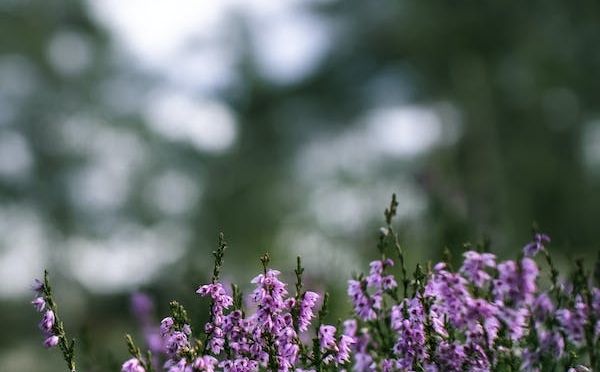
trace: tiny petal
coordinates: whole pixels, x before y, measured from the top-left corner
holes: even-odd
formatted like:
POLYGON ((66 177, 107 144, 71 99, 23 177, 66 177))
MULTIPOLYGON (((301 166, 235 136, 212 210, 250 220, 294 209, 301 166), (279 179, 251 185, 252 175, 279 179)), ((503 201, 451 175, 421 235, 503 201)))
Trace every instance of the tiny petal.
POLYGON ((42 312, 45 308, 46 307, 46 303, 43 297, 37 297, 31 302, 34 307, 38 312, 42 312))
POLYGON ((59 342, 59 337, 55 335, 52 335, 45 339, 44 344, 45 347, 47 348, 51 348, 57 346, 59 342))

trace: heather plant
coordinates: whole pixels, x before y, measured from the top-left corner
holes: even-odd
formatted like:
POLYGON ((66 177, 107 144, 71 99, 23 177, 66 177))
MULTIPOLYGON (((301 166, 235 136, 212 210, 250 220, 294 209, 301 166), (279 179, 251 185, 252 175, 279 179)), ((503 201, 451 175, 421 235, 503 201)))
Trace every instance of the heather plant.
MULTIPOLYGON (((328 295, 304 290, 302 261, 297 257, 295 292, 280 279, 280 271, 271 268, 269 254, 261 256, 262 271, 251 282, 255 288, 248 296, 250 305, 244 306, 244 296, 236 285, 226 288, 220 277, 227 245, 221 233, 218 248, 213 252, 215 263, 211 281, 200 286, 195 293, 210 300, 209 319, 200 330, 194 330, 186 310, 174 300, 170 305, 171 313, 158 324, 153 324, 150 315, 153 303, 141 294, 133 296, 133 307, 142 327, 148 350, 143 353, 128 334, 126 338, 131 358, 122 364, 122 372, 166 371, 171 372, 215 371, 392 371, 583 371, 600 370, 600 258, 593 273, 587 272, 580 260, 571 276, 561 277, 553 263, 549 249, 551 238, 535 229, 532 241, 525 245, 517 259, 501 261, 493 254, 480 249, 464 251, 462 265, 454 270, 448 253, 445 260, 434 265, 417 265, 411 275, 407 269, 404 252, 392 224, 398 204, 395 195, 384 214, 386 225, 380 229, 377 246, 379 257, 370 263, 368 274, 358 274, 348 282, 348 294, 353 310, 348 318, 334 325, 326 323, 328 295), (549 273, 549 287, 540 286, 541 264, 549 273)), ((40 325, 47 347, 59 347, 70 371, 76 371, 73 340, 68 338, 58 315, 46 273, 43 282, 36 280, 34 305, 43 315, 40 325)))

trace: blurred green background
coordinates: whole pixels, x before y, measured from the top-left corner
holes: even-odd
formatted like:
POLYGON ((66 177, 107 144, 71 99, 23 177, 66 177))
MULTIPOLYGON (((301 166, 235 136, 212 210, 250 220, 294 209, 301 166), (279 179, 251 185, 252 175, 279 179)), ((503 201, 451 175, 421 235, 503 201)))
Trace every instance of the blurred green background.
POLYGON ((345 314, 345 280, 374 257, 377 232, 392 191, 400 198, 397 226, 411 263, 438 258, 446 245, 459 256, 464 242, 490 238, 492 250, 502 257, 513 257, 530 237, 532 220, 553 237, 552 251, 565 267, 575 256, 594 257, 600 238, 600 4, 595 1, 451 1, 269 0, 177 1, 110 0, 64 1, 0 0, 0 325, 0 371, 62 371, 59 352, 43 350, 37 326, 38 316, 29 305, 31 280, 48 268, 68 331, 75 333, 96 369, 84 364, 84 370, 112 370, 127 354, 122 334, 138 332, 128 308, 130 292, 144 289, 157 300, 157 320, 166 314, 168 301, 176 298, 191 309, 197 328, 206 315, 206 303, 194 295, 195 287, 208 279, 218 232, 224 231, 229 242, 224 271, 225 280, 247 283, 260 268, 259 254, 270 251, 275 265, 291 279, 296 255, 304 257, 308 288, 333 292, 334 317, 345 314))

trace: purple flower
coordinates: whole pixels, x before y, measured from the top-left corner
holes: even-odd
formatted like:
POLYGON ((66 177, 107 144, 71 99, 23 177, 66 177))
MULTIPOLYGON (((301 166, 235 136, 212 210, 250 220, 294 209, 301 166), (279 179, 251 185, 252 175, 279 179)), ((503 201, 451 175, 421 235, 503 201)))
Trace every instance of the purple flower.
POLYGON ((500 310, 496 304, 490 303, 483 299, 468 299, 467 302, 465 320, 466 318, 467 339, 473 342, 480 343, 487 343, 487 345, 492 345, 496 338, 500 327, 500 323, 498 317, 500 314, 500 310))
POLYGON ((525 335, 527 328, 527 322, 529 315, 529 310, 526 308, 520 308, 514 309, 506 307, 500 307, 499 318, 505 323, 507 327, 512 340, 516 341, 520 339, 525 335))
POLYGON ((442 371, 457 372, 464 370, 462 367, 465 362, 466 356, 464 348, 460 343, 456 342, 450 343, 446 341, 441 341, 438 346, 436 355, 442 371))
POLYGON ((218 366, 222 368, 223 372, 257 372, 259 369, 259 365, 257 361, 253 360, 244 357, 233 360, 228 360, 221 362, 218 366))
POLYGON ((50 335, 52 331, 55 323, 55 316, 53 311, 51 310, 46 310, 42 319, 39 325, 40 329, 45 333, 50 335))
POLYGON ((202 356, 204 357, 200 357, 196 358, 192 364, 192 366, 195 370, 200 371, 213 372, 215 371, 215 367, 218 363, 217 359, 211 356, 202 356))
POLYGON ((365 281, 349 280, 348 283, 348 295, 350 296, 354 306, 355 313, 363 320, 374 320, 377 316, 375 311, 376 305, 375 300, 371 297, 363 290, 363 286, 367 287, 365 281))
POLYGON ((514 261, 505 261, 497 265, 498 273, 498 278, 494 282, 494 293, 497 301, 508 303, 514 305, 531 305, 533 299, 533 295, 537 288, 536 282, 539 272, 536 264, 532 259, 525 257, 518 263, 514 261))
POLYGON ((535 320, 542 322, 549 318, 554 312, 555 308, 553 303, 547 293, 540 293, 535 299, 532 308, 532 314, 535 320))
POLYGON ((355 342, 354 338, 343 334, 340 338, 338 345, 338 349, 339 349, 338 353, 336 357, 336 361, 339 365, 348 362, 350 359, 351 347, 355 342))
POLYGON ((397 340, 393 348, 394 353, 398 356, 398 364, 400 369, 411 369, 415 359, 421 360, 425 358, 425 321, 423 305, 420 299, 416 297, 411 299, 404 299, 402 303, 394 307, 392 311, 392 329, 397 332, 397 340))
POLYGON ((302 332, 307 330, 313 316, 313 310, 319 297, 319 295, 310 291, 304 292, 304 294, 302 299, 300 303, 298 319, 298 329, 302 332))
POLYGON ((256 303, 262 302, 263 299, 267 296, 271 297, 274 301, 275 304, 279 305, 283 303, 283 297, 287 295, 286 285, 278 279, 281 271, 269 269, 266 274, 261 274, 252 279, 251 283, 257 284, 257 287, 253 293, 253 298, 256 303))
POLYGON ((564 352, 565 346, 563 337, 560 333, 543 330, 538 332, 540 344, 540 348, 541 352, 549 355, 553 355, 556 359, 561 358, 564 352))
POLYGON ((550 242, 551 240, 549 236, 545 234, 541 233, 536 233, 532 242, 529 243, 523 247, 523 251, 526 257, 533 257, 540 251, 545 249, 544 244, 550 242))
POLYGON ((173 357, 177 355, 181 349, 186 348, 190 346, 187 335, 183 332, 179 331, 175 331, 168 335, 166 339, 165 344, 166 351, 168 355, 173 357))
POLYGON ((496 266, 495 255, 488 253, 480 253, 473 251, 468 251, 463 254, 464 260, 462 267, 460 268, 460 272, 466 279, 470 281, 476 286, 480 288, 484 286, 490 279, 490 274, 485 271, 486 268, 493 268, 496 266))
POLYGON ((43 297, 37 297, 31 302, 34 307, 38 312, 42 312, 45 308, 46 307, 46 303, 43 297))
POLYGON ((132 358, 123 363, 121 370, 121 372, 145 372, 145 370, 138 359, 134 358, 132 358))
POLYGON ((225 309, 229 307, 233 304, 233 300, 226 292, 221 283, 215 283, 211 284, 207 284, 200 287, 196 292, 202 296, 210 296, 216 305, 220 307, 225 309))
POLYGON ((575 301, 573 309, 560 309, 556 311, 556 317, 563 330, 566 334, 570 341, 578 345, 584 341, 584 328, 587 322, 588 312, 587 306, 579 294, 577 295, 575 301))
POLYGON ((592 304, 591 302, 592 309, 597 317, 600 317, 600 289, 598 288, 594 288, 591 290, 592 294, 592 304))
POLYGON ((190 367, 188 365, 186 359, 181 358, 183 359, 177 360, 179 361, 170 360, 165 363, 164 368, 169 372, 192 372, 190 367))
POLYGON ((357 324, 356 320, 352 319, 348 319, 343 322, 344 330, 344 334, 351 337, 355 337, 357 330, 357 324))
POLYGON ((439 315, 445 314, 452 325, 459 328, 465 326, 466 305, 471 296, 467 288, 468 281, 457 273, 452 273, 446 270, 445 264, 437 264, 434 268, 433 274, 425 287, 425 296, 436 299, 434 303, 436 311, 439 315))
POLYGON ((169 317, 166 317, 161 321, 160 328, 161 333, 163 336, 171 332, 174 324, 174 322, 173 318, 169 317))
POLYGON ((51 348, 57 346, 59 342, 59 337, 55 335, 50 335, 52 336, 47 337, 44 342, 44 346, 47 348, 51 348))
POLYGON ((380 363, 380 370, 383 372, 392 372, 397 370, 397 361, 396 361, 392 359, 383 359, 380 363))
MULTIPOLYGON (((367 276, 367 281, 368 285, 374 288, 380 288, 383 286, 385 268, 393 266, 394 262, 390 259, 385 260, 378 260, 370 262, 370 272, 368 278, 367 276)), ((391 276, 392 281, 388 280, 388 285, 395 282, 391 276)))
POLYGON ((472 371, 482 372, 486 371, 490 371, 490 363, 489 359, 482 346, 478 344, 474 343, 467 343, 465 346, 465 353, 470 356, 465 359, 465 370, 472 371))
POLYGON ((335 337, 336 329, 334 326, 328 325, 321 325, 319 329, 319 341, 320 347, 322 351, 331 350, 336 348, 336 341, 335 337))
POLYGON ((37 279, 34 279, 34 281, 32 285, 31 284, 31 289, 38 294, 42 292, 44 288, 44 284, 41 280, 37 279))
POLYGON ((146 294, 139 292, 135 292, 131 297, 131 308, 134 315, 139 319, 141 323, 145 324, 145 323, 149 322, 151 316, 154 308, 153 300, 146 294))

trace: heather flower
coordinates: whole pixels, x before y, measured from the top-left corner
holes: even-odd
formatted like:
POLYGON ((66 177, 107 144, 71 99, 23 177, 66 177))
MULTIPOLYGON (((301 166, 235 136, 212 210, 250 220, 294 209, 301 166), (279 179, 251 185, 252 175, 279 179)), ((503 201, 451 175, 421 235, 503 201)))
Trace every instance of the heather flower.
POLYGON ((435 265, 433 274, 429 280, 425 287, 425 296, 431 298, 435 299, 436 309, 447 316, 452 326, 460 328, 465 326, 466 304, 469 300, 471 296, 467 288, 468 281, 457 273, 452 273, 446 270, 446 265, 442 263, 435 265))
POLYGON ((348 295, 350 296, 353 303, 355 312, 360 319, 365 320, 374 320, 377 316, 375 311, 376 305, 375 300, 368 295, 363 288, 364 285, 366 288, 366 282, 362 281, 354 280, 348 280, 348 295))
POLYGON ((464 370, 462 367, 465 362, 467 356, 464 347, 460 343, 456 342, 449 343, 448 341, 443 341, 439 343, 437 348, 436 357, 442 371, 456 372, 464 370))
POLYGON ((340 338, 338 345, 338 349, 339 349, 338 353, 336 357, 336 363, 342 364, 349 361, 350 359, 351 347, 355 342, 354 338, 343 334, 340 338))
POLYGON ((184 348, 189 348, 190 344, 189 343, 188 337, 185 332, 180 331, 176 331, 167 335, 165 342, 165 347, 167 354, 171 356, 175 356, 184 348))
POLYGON ((319 297, 319 295, 310 291, 304 292, 304 294, 300 303, 298 319, 298 329, 302 332, 307 330, 312 318, 314 317, 313 310, 319 297))
POLYGON ((202 296, 210 296, 213 301, 215 305, 223 309, 227 309, 229 307, 233 304, 233 300, 226 292, 221 283, 214 283, 212 284, 207 284, 200 287, 196 292, 202 296))
POLYGON ((343 322, 344 330, 344 334, 350 337, 355 337, 357 330, 357 321, 354 319, 348 319, 343 322))
POLYGON ((167 361, 164 366, 165 369, 169 372, 192 372, 188 365, 187 360, 183 358, 177 361, 173 360, 171 360, 167 361))
POLYGON ((479 372, 490 371, 490 362, 488 357, 481 345, 474 343, 467 343, 464 348, 465 352, 469 357, 465 359, 465 369, 469 371, 475 371, 479 372))
POLYGON ((42 292, 44 287, 44 283, 40 280, 36 278, 33 283, 31 287, 32 290, 38 294, 42 292))
POLYGON ((550 355, 554 358, 558 358, 562 357, 565 348, 565 344, 564 339, 560 333, 543 330, 539 331, 539 336, 540 348, 541 352, 550 355))
POLYGON ((204 357, 200 357, 196 358, 192 364, 193 369, 197 371, 202 371, 211 372, 215 371, 215 366, 217 365, 218 361, 217 359, 211 356, 202 356, 204 357))
POLYGON ((505 261, 497 265, 498 273, 498 278, 494 282, 494 293, 497 301, 508 303, 515 305, 530 305, 533 300, 533 295, 537 288, 536 282, 539 272, 537 265, 532 259, 525 257, 518 263, 514 261, 505 261))
POLYGON ((392 327, 397 333, 397 340, 393 348, 394 353, 398 356, 398 362, 399 368, 404 369, 411 368, 416 358, 422 360, 426 357, 425 348, 425 326, 424 311, 422 303, 420 299, 416 297, 411 299, 404 299, 402 304, 395 306, 392 311, 392 327))
POLYGON ((464 258, 463 264, 459 272, 468 280, 478 287, 483 287, 491 278, 490 274, 486 272, 486 268, 494 268, 496 264, 495 259, 495 255, 488 253, 480 253, 473 251, 468 251, 463 254, 464 258))
POLYGON ((252 279, 251 283, 257 284, 257 288, 252 293, 253 299, 256 303, 262 302, 266 297, 270 297, 273 301, 273 304, 283 308, 283 299, 287 294, 286 285, 277 278, 281 273, 277 270, 270 269, 265 274, 261 274, 252 279))
POLYGON ((221 362, 218 366, 222 368, 223 372, 255 372, 259 371, 259 365, 257 361, 246 358, 240 358, 233 360, 228 360, 221 362))
POLYGON ((468 339, 474 342, 478 342, 483 339, 489 346, 493 344, 499 331, 500 325, 498 318, 500 314, 500 309, 496 304, 490 303, 483 299, 473 299, 469 298, 466 302, 466 311, 465 316, 468 339), (487 335, 487 339, 483 338, 487 335))
POLYGON ((527 321, 529 314, 529 310, 526 308, 520 308, 514 309, 506 307, 500 307, 499 317, 506 325, 508 329, 510 337, 514 342, 520 339, 526 334, 527 328, 527 321))
POLYGON ((135 292, 130 299, 130 307, 133 314, 137 320, 141 328, 146 344, 153 355, 152 362, 158 365, 159 359, 159 355, 165 352, 161 334, 162 332, 158 325, 154 324, 153 317, 154 303, 148 295, 140 292, 135 292))
POLYGON ((140 292, 135 292, 131 297, 131 308, 134 315, 143 323, 149 322, 154 306, 152 300, 149 296, 145 294, 140 292))
POLYGON ((46 307, 46 303, 43 297, 37 297, 31 302, 34 307, 38 312, 42 312, 45 308, 46 307))
POLYGON ((395 361, 391 359, 383 359, 380 363, 380 370, 383 372, 392 372, 396 370, 396 361, 395 361))
POLYGON ((319 329, 319 341, 320 347, 323 351, 332 349, 336 348, 336 343, 335 336, 336 330, 334 326, 328 325, 322 325, 319 329))
POLYGON ((560 309, 556 311, 556 317, 562 328, 570 341, 576 344, 581 344, 584 339, 584 327, 587 322, 588 310, 587 306, 579 294, 577 295, 575 301, 573 309, 560 309))
POLYGON ((145 370, 138 359, 136 358, 132 358, 123 363, 121 370, 121 372, 145 372, 145 370))
POLYGON ((40 323, 39 324, 40 329, 47 334, 51 333, 55 323, 55 316, 53 311, 51 310, 46 310, 42 319, 40 323))
POLYGON ((592 300, 591 305, 592 309, 596 315, 600 317, 600 289, 598 288, 594 288, 591 290, 592 296, 592 300))
POLYGON ((551 241, 549 236, 545 234, 541 233, 535 233, 533 241, 524 246, 523 249, 524 254, 528 257, 532 257, 536 255, 540 251, 545 249, 544 243, 548 243, 551 241))
POLYGON ((44 342, 44 346, 47 348, 51 348, 57 346, 60 340, 58 336, 54 335, 50 335, 52 336, 47 337, 44 342))
POLYGON ((378 260, 370 262, 370 272, 366 279, 369 286, 374 288, 381 289, 381 288, 388 289, 394 289, 397 285, 392 275, 385 275, 385 268, 393 266, 394 262, 390 259, 386 259, 384 260, 378 260))
POLYGON ((174 319, 171 317, 166 317, 161 321, 160 328, 161 333, 163 336, 171 332, 172 329, 174 325, 174 319))
POLYGON ((547 293, 541 293, 536 297, 532 306, 532 314, 535 320, 543 322, 554 313, 555 307, 552 301, 547 293))
POLYGON ((225 344, 224 334, 222 328, 224 310, 230 307, 233 303, 232 297, 227 294, 221 283, 217 282, 201 286, 196 292, 202 296, 210 296, 212 300, 211 313, 211 322, 207 323, 205 327, 205 331, 209 336, 208 345, 211 352, 215 355, 219 355, 223 349, 225 344))

